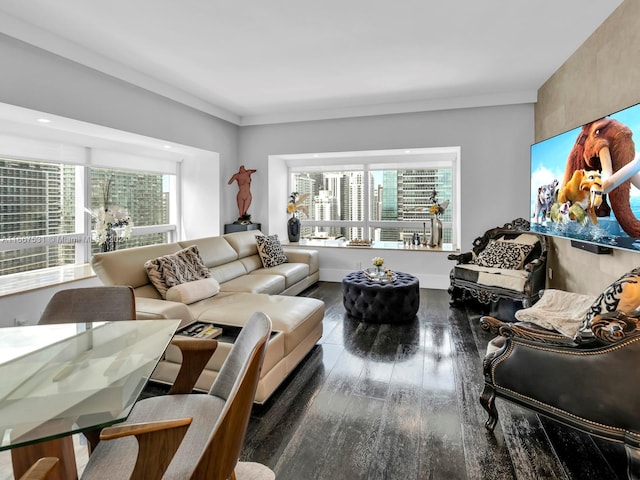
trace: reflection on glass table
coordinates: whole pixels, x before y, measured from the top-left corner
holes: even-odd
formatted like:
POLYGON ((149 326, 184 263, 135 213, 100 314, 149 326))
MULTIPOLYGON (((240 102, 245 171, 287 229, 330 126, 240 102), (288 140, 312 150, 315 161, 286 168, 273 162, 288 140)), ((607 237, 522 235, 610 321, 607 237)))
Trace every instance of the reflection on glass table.
POLYGON ((0 450, 11 449, 92 429, 97 429, 125 420, 143 388, 164 352, 180 322, 179 320, 137 320, 131 321, 88 323, 76 323, 0 328, 0 450))

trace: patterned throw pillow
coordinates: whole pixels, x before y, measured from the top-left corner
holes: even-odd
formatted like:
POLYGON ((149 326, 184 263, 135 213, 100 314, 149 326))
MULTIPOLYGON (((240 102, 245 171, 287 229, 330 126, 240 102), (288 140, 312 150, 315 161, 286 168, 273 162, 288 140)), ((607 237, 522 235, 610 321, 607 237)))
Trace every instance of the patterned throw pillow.
POLYGON ((283 250, 277 235, 263 236, 265 235, 257 235, 256 237, 257 248, 264 268, 270 268, 287 262, 287 258, 283 250))
POLYGON ((199 254, 198 247, 194 245, 172 254, 162 256, 152 260, 148 260, 144 265, 148 276, 151 282, 156 288, 164 299, 166 299, 166 293, 168 289, 174 286, 191 281, 210 277, 211 275, 209 270, 205 265, 199 254))
POLYGON ((628 315, 640 307, 640 266, 625 274, 606 288, 596 299, 587 312, 575 337, 576 340, 584 341, 593 337, 591 330, 591 322, 595 316, 603 313, 612 312, 618 310, 628 315))
POLYGON ((508 269, 518 269, 522 268, 525 259, 535 246, 524 244, 491 240, 486 247, 476 258, 475 263, 480 266, 508 269))

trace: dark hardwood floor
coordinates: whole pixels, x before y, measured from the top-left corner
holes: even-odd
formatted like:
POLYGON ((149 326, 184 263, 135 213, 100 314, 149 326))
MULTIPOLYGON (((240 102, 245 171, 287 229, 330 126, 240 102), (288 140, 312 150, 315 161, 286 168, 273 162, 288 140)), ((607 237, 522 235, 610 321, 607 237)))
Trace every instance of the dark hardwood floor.
POLYGON ((254 406, 242 458, 269 465, 279 480, 428 479, 626 479, 624 450, 618 445, 593 438, 499 399, 500 424, 492 434, 484 429, 486 414, 477 400, 483 385, 481 361, 491 335, 479 328, 480 313, 472 307, 449 308, 447 291, 421 289, 421 307, 415 322, 405 325, 374 325, 351 320, 344 315, 340 283, 321 282, 302 294, 325 301, 324 335, 319 343, 265 405, 254 406))

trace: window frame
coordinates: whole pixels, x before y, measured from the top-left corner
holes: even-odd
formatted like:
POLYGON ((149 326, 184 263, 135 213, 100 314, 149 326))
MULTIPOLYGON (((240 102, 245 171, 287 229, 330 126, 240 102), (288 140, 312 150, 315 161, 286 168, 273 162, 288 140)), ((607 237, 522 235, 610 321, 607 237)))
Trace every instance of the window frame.
MULTIPOLYGON (((170 223, 144 226, 133 226, 130 237, 160 233, 167 233, 167 244, 178 240, 178 225, 182 217, 179 186, 181 182, 181 170, 178 162, 159 161, 160 168, 149 168, 153 159, 138 156, 98 150, 86 147, 84 156, 78 154, 77 150, 73 149, 73 155, 65 159, 56 158, 50 159, 43 155, 31 155, 25 156, 8 153, 1 155, 3 159, 21 162, 66 165, 75 166, 75 231, 68 233, 18 236, 0 239, 0 251, 25 250, 47 246, 75 244, 75 263, 67 263, 63 266, 81 265, 89 263, 92 256, 93 235, 91 215, 87 214, 91 209, 91 180, 90 169, 95 168, 146 173, 170 176, 170 223), (141 168, 124 167, 121 163, 132 157, 141 160, 141 168), (96 158, 105 158, 104 162, 94 163, 96 158)), ((58 267, 54 266, 23 271, 19 273, 32 273, 58 267)), ((17 274, 15 273, 0 273, 0 277, 17 274)))
POLYGON ((448 208, 452 208, 452 217, 450 221, 443 221, 443 227, 451 229, 451 245, 458 250, 461 236, 460 223, 460 146, 456 147, 419 148, 355 152, 325 153, 282 156, 287 167, 289 192, 295 190, 295 173, 316 172, 363 171, 363 221, 326 221, 301 219, 301 226, 312 227, 362 228, 365 239, 369 240, 369 232, 376 228, 418 229, 422 231, 424 221, 428 220, 429 215, 425 215, 426 220, 371 220, 371 186, 369 180, 371 171, 391 170, 452 168, 452 194, 451 203, 448 208))

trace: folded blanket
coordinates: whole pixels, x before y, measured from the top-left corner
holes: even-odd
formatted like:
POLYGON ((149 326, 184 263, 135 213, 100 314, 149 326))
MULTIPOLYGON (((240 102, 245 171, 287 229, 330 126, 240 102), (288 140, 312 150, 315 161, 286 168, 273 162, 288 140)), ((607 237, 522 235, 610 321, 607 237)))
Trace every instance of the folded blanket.
POLYGON ((538 302, 531 307, 517 311, 515 314, 517 321, 530 322, 547 329, 554 330, 570 338, 573 338, 589 308, 593 304, 597 297, 595 296, 573 293, 560 290, 550 289, 544 291, 542 296, 538 302))

